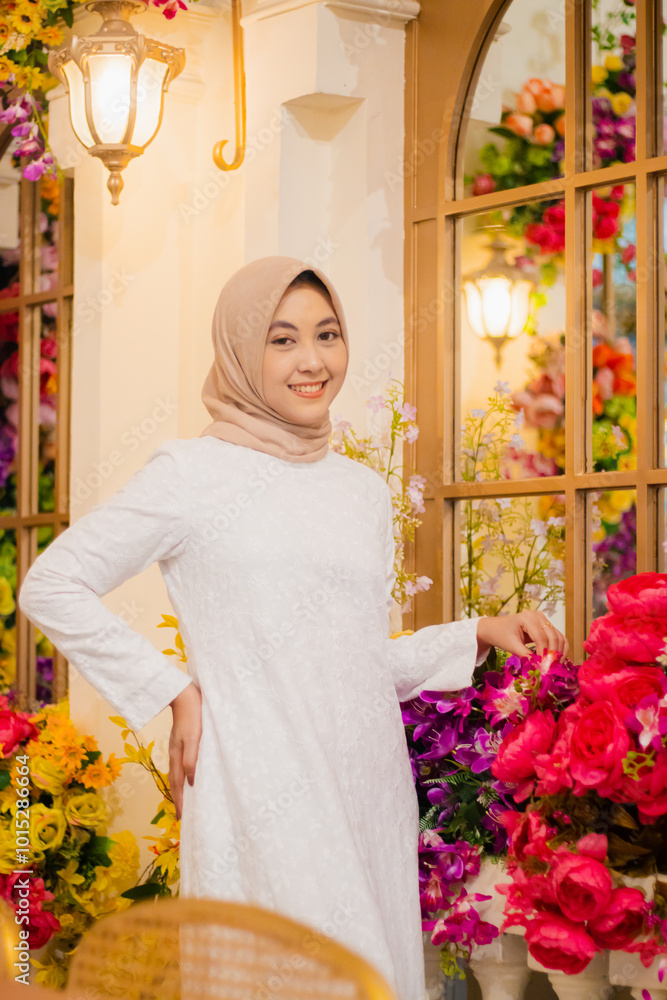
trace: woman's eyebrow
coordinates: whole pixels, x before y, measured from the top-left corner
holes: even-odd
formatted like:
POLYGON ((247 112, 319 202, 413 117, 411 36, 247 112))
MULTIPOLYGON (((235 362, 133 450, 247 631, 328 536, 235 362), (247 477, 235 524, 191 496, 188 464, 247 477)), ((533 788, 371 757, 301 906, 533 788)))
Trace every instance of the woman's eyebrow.
MULTIPOLYGON (((277 320, 270 323, 269 331, 276 327, 289 329, 297 331, 298 329, 296 326, 286 321, 281 320, 277 320)), ((337 317, 331 316, 320 321, 316 324, 316 328, 322 326, 334 323, 338 324, 337 317)))

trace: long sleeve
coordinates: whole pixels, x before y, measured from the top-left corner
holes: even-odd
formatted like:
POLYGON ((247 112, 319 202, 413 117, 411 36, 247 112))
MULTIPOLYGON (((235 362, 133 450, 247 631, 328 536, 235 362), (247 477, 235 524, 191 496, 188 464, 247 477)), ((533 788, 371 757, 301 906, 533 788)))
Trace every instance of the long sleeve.
POLYGON ((178 440, 160 444, 127 484, 105 502, 92 509, 55 538, 31 566, 18 593, 19 608, 44 633, 102 697, 136 729, 141 728, 171 702, 191 681, 190 677, 148 640, 105 606, 100 598, 155 562, 177 557, 188 537, 187 478, 178 474, 178 440))
MULTIPOLYGON (((477 619, 465 619, 460 621, 423 627, 412 634, 386 639, 387 657, 399 701, 406 701, 419 695, 422 690, 455 691, 470 685, 475 667, 483 663, 487 653, 478 655, 477 619)), ((395 542, 393 532, 393 511, 390 491, 387 487, 386 558, 386 590, 388 615, 393 604, 392 593, 396 577, 394 566, 395 556, 395 542)))

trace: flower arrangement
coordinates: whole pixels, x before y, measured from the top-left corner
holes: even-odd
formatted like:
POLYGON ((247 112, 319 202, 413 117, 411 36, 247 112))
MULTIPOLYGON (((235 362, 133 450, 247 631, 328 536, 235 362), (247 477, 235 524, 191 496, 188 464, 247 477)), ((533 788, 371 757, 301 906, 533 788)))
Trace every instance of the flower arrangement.
POLYGON ((491 770, 497 778, 513 783, 515 802, 531 796, 525 812, 510 810, 502 819, 510 837, 507 865, 512 881, 497 888, 506 896, 505 926, 522 925, 530 953, 546 967, 573 974, 583 970, 600 949, 614 949, 637 953, 647 968, 658 955, 667 956, 667 883, 658 876, 667 861, 664 836, 667 831, 667 655, 667 574, 643 573, 611 585, 606 595, 610 612, 594 621, 585 648, 591 657, 576 670, 578 694, 556 717, 553 713, 531 714, 503 740, 491 770), (649 890, 632 882, 641 875, 651 877, 649 890))
POLYGON ((517 774, 530 773, 530 763, 512 750, 515 735, 528 727, 534 746, 544 745, 553 726, 553 714, 571 703, 577 691, 571 665, 554 652, 522 658, 504 656, 504 663, 493 669, 477 668, 472 686, 454 694, 427 691, 401 706, 420 809, 420 876, 423 930, 430 931, 432 944, 442 944, 442 968, 447 976, 461 975, 458 959, 469 959, 472 946, 486 944, 499 934, 498 928, 482 920, 474 904, 491 897, 467 891, 466 884, 479 873, 481 858, 499 859, 506 853, 508 838, 502 817, 515 810, 520 797, 513 782, 517 774), (506 765, 507 758, 516 763, 513 770, 506 765))
POLYGON ((139 852, 134 836, 128 830, 106 836, 109 809, 101 790, 112 785, 121 772, 121 762, 111 753, 105 762, 93 737, 79 734, 69 717, 67 701, 45 706, 35 713, 16 711, 7 696, 0 700, 0 895, 13 907, 28 933, 27 942, 31 950, 48 947, 41 961, 31 957, 38 983, 56 988, 63 987, 71 955, 83 932, 100 916, 123 909, 131 903, 121 893, 136 882, 139 852), (23 896, 27 884, 29 896, 23 896))
MULTIPOLYGON (((12 125, 12 135, 19 140, 14 151, 14 158, 21 167, 23 176, 29 180, 39 180, 43 175, 56 174, 58 167, 48 141, 48 126, 46 110, 46 95, 58 82, 47 70, 48 50, 60 45, 64 36, 64 28, 73 26, 75 13, 86 0, 0 0, 0 122, 12 125)), ((143 0, 149 6, 160 8, 167 19, 173 18, 179 9, 186 10, 188 6, 181 0, 143 0)))
POLYGON ((384 393, 371 396, 366 405, 373 414, 382 413, 385 425, 380 431, 361 437, 354 432, 349 422, 336 415, 332 421, 334 429, 329 442, 332 449, 372 468, 386 479, 392 490, 394 510, 394 534, 396 542, 395 568, 396 580, 394 595, 403 612, 410 611, 414 594, 428 590, 432 583, 430 578, 406 573, 403 568, 405 540, 414 540, 415 529, 421 522, 415 515, 424 511, 423 492, 426 482, 425 477, 415 474, 410 476, 406 485, 399 470, 402 466, 393 464, 397 442, 403 439, 411 443, 417 439, 419 430, 416 420, 416 408, 405 401, 403 386, 397 379, 392 379, 384 393))

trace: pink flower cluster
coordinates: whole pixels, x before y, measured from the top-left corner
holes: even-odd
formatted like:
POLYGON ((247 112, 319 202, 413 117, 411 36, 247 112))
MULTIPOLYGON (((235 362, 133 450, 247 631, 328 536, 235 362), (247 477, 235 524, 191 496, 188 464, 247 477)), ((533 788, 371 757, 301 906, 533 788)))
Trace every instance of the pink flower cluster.
POLYGON ((549 828, 537 810, 523 814, 516 812, 506 814, 506 822, 510 835, 508 866, 513 882, 496 886, 497 891, 506 896, 506 918, 502 929, 518 924, 526 928, 526 941, 531 955, 547 968, 554 969, 573 975, 583 971, 597 952, 606 949, 641 951, 644 964, 650 964, 657 950, 648 942, 635 943, 638 936, 646 934, 651 908, 641 889, 615 885, 610 871, 605 863, 608 847, 607 836, 590 832, 572 845, 563 844, 554 850, 548 845, 556 830, 549 828))
POLYGON ((577 671, 579 694, 559 713, 540 708, 527 714, 503 739, 491 769, 498 779, 515 785, 514 800, 519 803, 534 793, 526 812, 508 811, 500 818, 509 833, 508 868, 513 882, 496 888, 506 896, 506 925, 525 925, 528 949, 544 966, 574 975, 584 969, 597 951, 607 948, 638 952, 647 967, 658 953, 667 954, 667 921, 661 907, 647 901, 642 891, 626 886, 608 858, 608 836, 582 828, 582 815, 602 815, 622 804, 637 830, 667 815, 667 680, 664 669, 667 628, 667 575, 650 572, 636 575, 608 587, 608 614, 595 620, 584 646, 591 656, 577 671), (577 812, 576 822, 562 811, 577 812), (588 796, 586 810, 577 803, 588 796))

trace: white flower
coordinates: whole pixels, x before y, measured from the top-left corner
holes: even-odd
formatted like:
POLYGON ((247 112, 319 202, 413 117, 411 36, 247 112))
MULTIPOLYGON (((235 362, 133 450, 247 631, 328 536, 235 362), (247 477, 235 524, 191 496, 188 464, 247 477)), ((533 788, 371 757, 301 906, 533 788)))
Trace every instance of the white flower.
POLYGON ((470 416, 481 419, 485 417, 488 412, 484 409, 474 409, 470 411, 470 416))
POLYGON ((548 518, 546 523, 548 527, 564 527, 566 522, 566 517, 554 517, 552 516, 548 518))
POLYGON ((539 599, 541 596, 543 588, 539 585, 535 584, 529 584, 525 586, 524 591, 525 595, 531 598, 539 599))
POLYGON ((494 391, 498 394, 509 394, 511 390, 509 383, 505 381, 498 380, 494 387, 494 391))
POLYGON ((523 407, 515 418, 514 425, 517 430, 521 428, 525 422, 525 415, 523 407))
POLYGON ((532 518, 530 525, 531 529, 537 537, 546 537, 546 533, 547 527, 544 521, 538 518, 532 518))
POLYGON ((429 589, 433 582, 428 576, 421 576, 416 578, 416 586, 418 592, 425 591, 429 589))
POLYGON ((517 449, 525 448, 525 442, 520 434, 512 434, 510 438, 510 442, 511 446, 517 449))
POLYGON ((495 502, 503 509, 508 508, 512 503, 512 498, 500 498, 495 502))

